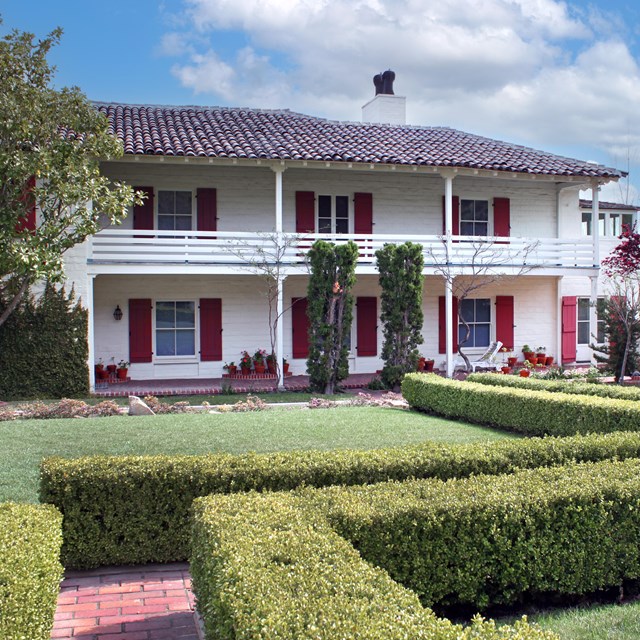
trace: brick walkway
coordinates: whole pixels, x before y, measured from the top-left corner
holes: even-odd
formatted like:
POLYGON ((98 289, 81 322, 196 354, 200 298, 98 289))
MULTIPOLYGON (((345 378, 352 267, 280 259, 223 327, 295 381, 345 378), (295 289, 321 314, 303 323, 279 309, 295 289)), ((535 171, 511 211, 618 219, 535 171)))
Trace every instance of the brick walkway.
POLYGON ((61 585, 51 639, 92 640, 202 640, 203 636, 194 609, 194 602, 189 571, 186 562, 166 565, 151 565, 132 567, 103 568, 95 571, 67 572, 61 585))

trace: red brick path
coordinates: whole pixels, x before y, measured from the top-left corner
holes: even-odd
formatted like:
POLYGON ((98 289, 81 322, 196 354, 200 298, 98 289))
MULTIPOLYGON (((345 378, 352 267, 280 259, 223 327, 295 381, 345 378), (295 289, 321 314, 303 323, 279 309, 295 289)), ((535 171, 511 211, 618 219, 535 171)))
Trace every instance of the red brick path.
POLYGON ((202 636, 194 610, 194 599, 191 589, 191 580, 187 564, 176 563, 168 565, 149 565, 138 567, 105 568, 89 572, 67 572, 60 590, 52 635, 52 639, 95 640, 201 640, 202 636))

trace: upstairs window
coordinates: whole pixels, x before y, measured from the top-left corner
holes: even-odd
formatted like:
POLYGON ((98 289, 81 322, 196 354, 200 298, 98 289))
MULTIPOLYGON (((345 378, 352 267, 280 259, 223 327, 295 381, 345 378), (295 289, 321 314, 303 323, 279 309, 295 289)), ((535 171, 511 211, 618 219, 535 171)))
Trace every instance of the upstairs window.
POLYGON ((195 356, 195 301, 157 301, 155 306, 156 316, 156 355, 161 356, 195 356))
POLYGON ((460 204, 460 235, 473 236, 485 236, 489 235, 489 203, 485 200, 473 200, 461 199, 460 204))
POLYGON ((178 230, 185 231, 192 230, 193 226, 193 214, 192 207, 193 197, 191 191, 180 191, 158 190, 158 229, 163 230, 178 230))
POLYGON ((344 196, 318 195, 318 233, 328 233, 345 234, 349 233, 349 200, 348 196, 344 196))
POLYGON ((466 331, 465 327, 460 321, 458 329, 458 343, 465 348, 476 348, 488 347, 491 341, 491 299, 465 299, 460 302, 459 312, 461 316, 469 326, 470 330, 469 339, 463 343, 466 331))

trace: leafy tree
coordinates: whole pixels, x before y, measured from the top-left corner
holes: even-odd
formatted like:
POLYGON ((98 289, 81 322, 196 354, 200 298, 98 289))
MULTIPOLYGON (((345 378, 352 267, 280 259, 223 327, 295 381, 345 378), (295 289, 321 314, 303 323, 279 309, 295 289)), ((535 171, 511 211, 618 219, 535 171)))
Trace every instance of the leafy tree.
POLYGON ((623 230, 619 238, 622 242, 605 258, 602 261, 603 270, 609 275, 618 275, 623 276, 640 271, 640 234, 637 233, 635 226, 624 225, 623 230))
POLYGON ((122 145, 109 131, 106 118, 96 110, 78 88, 55 89, 52 85, 53 68, 46 59, 50 49, 59 42, 62 31, 57 29, 37 43, 32 34, 15 30, 0 40, 0 245, 2 249, 0 256, 0 326, 4 323, 33 283, 42 278, 54 283, 63 281, 63 253, 99 230, 104 218, 114 225, 124 217, 137 196, 129 186, 112 182, 100 175, 99 160, 122 156, 122 145), (35 204, 38 211, 36 229, 24 224, 25 216, 35 204))
POLYGON ((401 245, 388 244, 376 252, 376 256, 381 290, 381 320, 383 324, 384 340, 382 356, 385 363, 380 377, 386 385, 392 388, 398 387, 405 374, 415 370, 419 356, 417 346, 423 342, 422 331, 423 320, 422 303, 423 276, 422 271, 424 262, 421 245, 407 242, 401 245))
POLYGON ((351 290, 355 282, 355 270, 358 254, 358 246, 352 241, 338 246, 318 239, 312 246, 307 255, 311 270, 308 287, 307 313, 309 320, 309 354, 307 365, 312 390, 330 395, 336 391, 338 384, 348 376, 348 348, 345 342, 350 330, 352 321, 353 299, 351 290))

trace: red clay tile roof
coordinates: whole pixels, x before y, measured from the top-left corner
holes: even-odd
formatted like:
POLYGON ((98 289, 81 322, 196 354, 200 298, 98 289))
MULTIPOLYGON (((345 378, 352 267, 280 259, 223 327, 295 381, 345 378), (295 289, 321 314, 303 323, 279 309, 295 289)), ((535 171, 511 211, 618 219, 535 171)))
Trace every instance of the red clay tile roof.
POLYGON ((108 103, 95 103, 96 108, 108 117, 111 131, 123 141, 125 154, 214 157, 221 158, 298 160, 441 167, 461 167, 542 175, 597 177, 619 177, 624 173, 613 169, 467 133, 446 127, 424 127, 332 121, 284 110, 270 110, 216 107, 129 105, 108 103))

